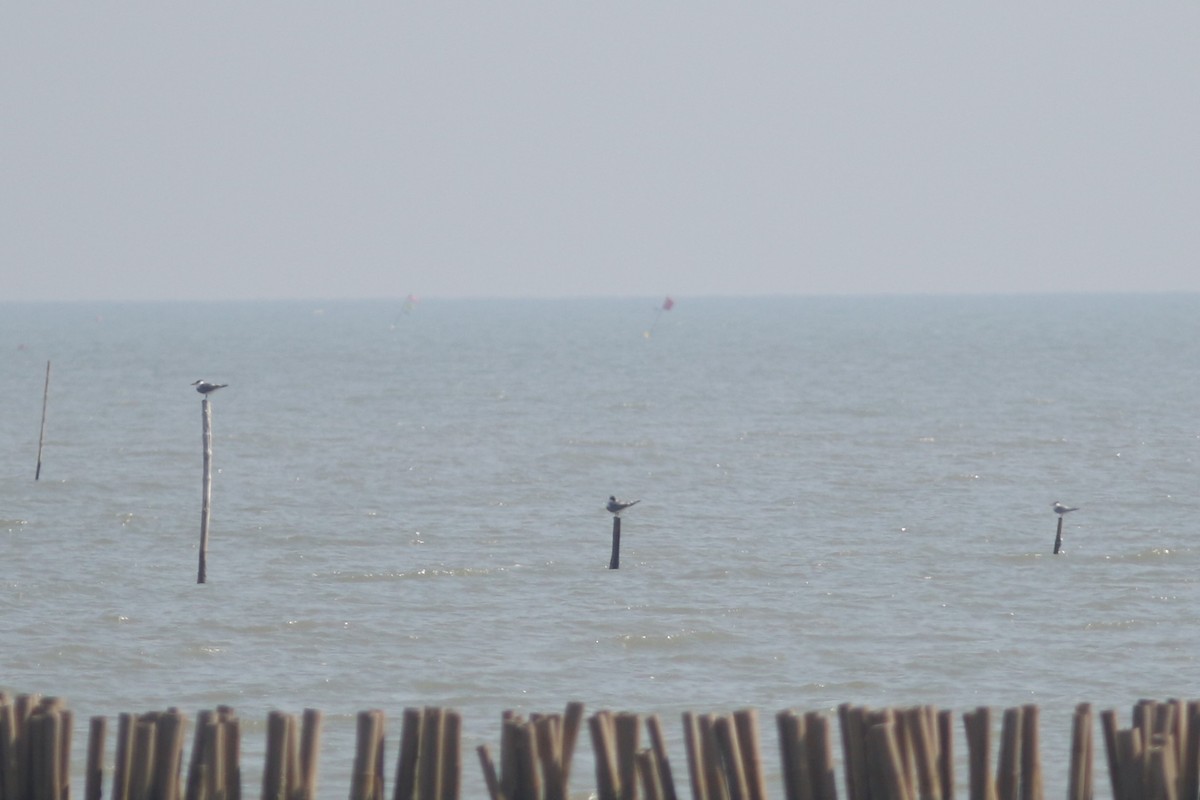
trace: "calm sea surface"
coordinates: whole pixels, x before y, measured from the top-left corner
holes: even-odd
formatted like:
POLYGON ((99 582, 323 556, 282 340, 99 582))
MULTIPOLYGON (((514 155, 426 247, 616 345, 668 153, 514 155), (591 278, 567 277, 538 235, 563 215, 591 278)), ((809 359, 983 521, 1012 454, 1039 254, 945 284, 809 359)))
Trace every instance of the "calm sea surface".
MULTIPOLYGON (((77 716, 76 759, 81 767, 87 716, 232 704, 244 721, 248 784, 256 793, 268 710, 323 709, 322 796, 347 796, 357 711, 379 707, 389 715, 389 764, 405 706, 443 705, 464 713, 464 794, 484 797, 474 745, 498 746, 502 710, 559 712, 566 703, 662 715, 678 765, 684 763, 678 714, 757 707, 763 719, 767 774, 779 786, 772 716, 779 709, 832 710, 841 702, 881 706, 929 703, 955 710, 1039 703, 1048 793, 1064 794, 1071 711, 1082 700, 1127 715, 1138 698, 1200 697, 1200 296, 689 299, 662 313, 656 300, 424 301, 407 313, 395 302, 0 306, 0 689, 65 696, 77 716), (231 384, 212 398, 215 466, 207 585, 197 585, 201 475, 201 401, 189 384, 199 378, 231 384), (624 518, 620 570, 610 570, 609 494, 642 499, 624 518), (34 481, 46 362, 53 362, 41 480, 34 481), (1053 557, 1055 499, 1083 508, 1065 518, 1065 556, 1053 557)), ((573 775, 579 794, 595 786, 585 739, 573 775)))

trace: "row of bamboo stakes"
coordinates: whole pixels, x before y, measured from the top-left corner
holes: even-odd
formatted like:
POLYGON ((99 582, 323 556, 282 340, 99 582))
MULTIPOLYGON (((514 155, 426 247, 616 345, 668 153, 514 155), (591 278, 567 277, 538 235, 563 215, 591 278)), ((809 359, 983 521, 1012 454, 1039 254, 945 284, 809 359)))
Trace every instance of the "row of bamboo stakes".
MULTIPOLYGON (((231 708, 198 713, 189 758, 184 770, 186 716, 177 710, 119 715, 108 795, 104 795, 106 718, 91 717, 83 797, 93 800, 242 800, 241 724, 231 708)), ((847 800, 955 800, 954 714, 928 706, 876 709, 844 704, 836 712, 842 756, 840 784, 847 800)), ((1130 727, 1120 729, 1114 710, 1099 715, 1113 800, 1200 800, 1200 702, 1142 700, 1134 706, 1130 727)), ((428 707, 404 709, 391 793, 386 793, 385 715, 377 710, 359 712, 349 800, 459 800, 462 791, 461 716, 456 710, 428 707)), ((563 713, 520 715, 508 710, 503 716, 498 761, 486 744, 476 750, 490 800, 569 800, 572 757, 585 721, 582 703, 569 703, 563 713)), ((0 800, 70 800, 72 713, 59 698, 0 693, 0 800)), ((988 706, 962 714, 967 750, 966 796, 971 800, 1044 800, 1037 705, 1006 708, 998 721, 988 706), (997 720, 1000 741, 992 740, 997 720)), ((586 719, 594 759, 596 800, 681 800, 659 716, 600 710, 586 719)), ((743 709, 728 714, 682 714, 687 781, 692 800, 768 800, 757 711, 743 709)), ((783 710, 775 716, 784 800, 838 800, 840 772, 835 762, 835 718, 826 713, 783 710)), ((268 715, 261 793, 263 800, 316 800, 322 714, 309 708, 300 716, 274 711, 268 715)), ((1094 720, 1091 705, 1084 703, 1073 714, 1067 800, 1093 800, 1094 720)))

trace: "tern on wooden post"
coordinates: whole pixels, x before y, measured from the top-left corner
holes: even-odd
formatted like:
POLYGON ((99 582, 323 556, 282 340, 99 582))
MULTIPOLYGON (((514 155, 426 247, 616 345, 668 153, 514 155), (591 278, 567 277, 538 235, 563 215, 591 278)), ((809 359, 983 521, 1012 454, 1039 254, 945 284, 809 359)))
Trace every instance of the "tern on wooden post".
POLYGON ((641 500, 621 501, 610 495, 606 507, 607 511, 613 514, 612 545, 609 568, 614 570, 619 568, 620 533, 621 529, 621 512, 638 503, 641 500))
POLYGON ((192 384, 202 396, 203 454, 201 533, 197 584, 206 584, 206 561, 210 515, 211 487, 212 438, 211 427, 211 408, 208 395, 228 384, 214 384, 199 380, 192 384))

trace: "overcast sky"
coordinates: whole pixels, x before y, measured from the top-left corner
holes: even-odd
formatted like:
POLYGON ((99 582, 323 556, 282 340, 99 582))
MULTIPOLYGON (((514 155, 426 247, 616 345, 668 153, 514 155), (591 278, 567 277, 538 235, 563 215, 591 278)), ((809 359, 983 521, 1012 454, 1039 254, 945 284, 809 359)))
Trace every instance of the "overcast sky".
POLYGON ((4 4, 0 23, 0 300, 94 300, 489 296, 1200 291, 1200 3, 628 3, 231 3, 4 4))

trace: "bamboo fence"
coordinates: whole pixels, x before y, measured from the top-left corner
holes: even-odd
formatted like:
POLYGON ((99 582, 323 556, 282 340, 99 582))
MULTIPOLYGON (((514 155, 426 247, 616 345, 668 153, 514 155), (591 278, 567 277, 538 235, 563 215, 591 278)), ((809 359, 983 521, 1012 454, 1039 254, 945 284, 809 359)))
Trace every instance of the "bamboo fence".
MULTIPOLYGON (((968 775, 960 782, 954 774, 954 713, 926 706, 875 709, 843 703, 835 715, 786 709, 774 715, 783 800, 953 800, 960 786, 969 800, 1040 800, 1044 799, 1037 705, 1006 708, 998 718, 985 706, 962 713, 968 775), (834 759, 840 742, 841 766, 834 759)), ((106 718, 90 718, 83 797, 89 800, 242 800, 241 724, 231 707, 198 713, 184 770, 187 717, 177 710, 119 715, 110 776, 105 774, 106 718)), ((1121 728, 1113 710, 1099 714, 1110 796, 1116 800, 1200 800, 1200 702, 1142 700, 1134 706, 1129 727, 1121 728)), ((385 716, 381 710, 359 712, 349 800, 459 800, 461 793, 461 716, 456 710, 429 707, 404 709, 390 795, 386 790, 385 716)), ((489 800, 569 800, 572 759, 585 717, 582 703, 569 703, 562 714, 503 714, 497 762, 487 744, 476 748, 489 800)), ((0 693, 0 800, 70 800, 72 713, 60 698, 0 693)), ((729 713, 681 715, 687 790, 693 800, 769 800, 757 711, 741 710, 729 713)), ((592 747, 596 800, 685 800, 676 784, 659 716, 601 710, 585 718, 592 747)), ((321 713, 311 709, 298 716, 276 711, 268 715, 260 798, 267 800, 316 800, 321 713)), ((1091 800, 1098 795, 1093 783, 1095 718, 1086 702, 1074 710, 1067 774, 1067 800, 1091 800)))

